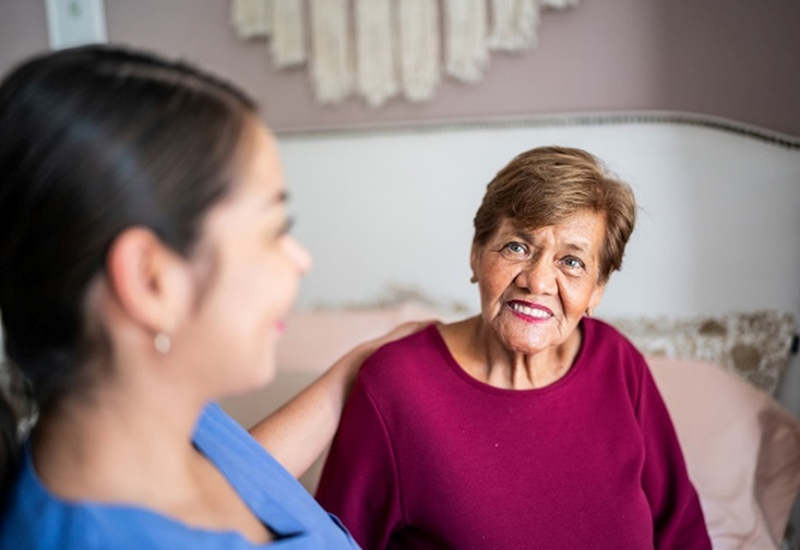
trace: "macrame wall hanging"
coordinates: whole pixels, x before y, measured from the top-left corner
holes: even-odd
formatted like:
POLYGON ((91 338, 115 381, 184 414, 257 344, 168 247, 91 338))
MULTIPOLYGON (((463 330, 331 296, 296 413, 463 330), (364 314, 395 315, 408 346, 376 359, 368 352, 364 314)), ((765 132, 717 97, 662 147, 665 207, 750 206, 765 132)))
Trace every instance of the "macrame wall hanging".
POLYGON ((580 0, 232 0, 232 22, 239 36, 244 39, 268 38, 272 60, 279 69, 308 64, 317 101, 336 104, 353 94, 363 97, 370 106, 377 107, 399 94, 410 102, 423 102, 432 99, 443 74, 461 82, 474 83, 483 79, 491 51, 519 52, 536 48, 540 10, 545 9, 562 9, 576 6, 580 0))

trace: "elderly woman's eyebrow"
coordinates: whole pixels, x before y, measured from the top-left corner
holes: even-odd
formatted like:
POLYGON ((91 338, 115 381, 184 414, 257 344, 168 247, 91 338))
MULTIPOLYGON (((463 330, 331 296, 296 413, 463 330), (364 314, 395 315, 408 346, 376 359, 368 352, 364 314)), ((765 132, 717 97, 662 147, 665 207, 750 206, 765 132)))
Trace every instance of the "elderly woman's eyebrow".
POLYGON ((508 233, 509 238, 518 239, 525 242, 527 244, 534 244, 535 240, 534 234, 531 232, 529 233, 522 229, 514 229, 508 233))
POLYGON ((590 243, 582 243, 568 242, 564 247, 568 249, 586 253, 590 251, 591 248, 590 243))

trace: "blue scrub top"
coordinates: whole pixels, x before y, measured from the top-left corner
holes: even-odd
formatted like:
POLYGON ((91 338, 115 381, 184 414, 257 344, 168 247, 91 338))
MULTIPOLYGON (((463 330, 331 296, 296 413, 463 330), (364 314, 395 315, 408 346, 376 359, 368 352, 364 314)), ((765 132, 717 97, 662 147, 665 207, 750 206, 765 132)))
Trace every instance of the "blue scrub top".
POLYGON ((20 472, 11 490, 5 511, 0 519, 0 550, 57 549, 83 550, 102 549, 214 549, 235 550, 268 547, 278 550, 357 549, 357 544, 336 518, 326 513, 300 483, 295 479, 240 426, 215 404, 210 404, 204 411, 198 423, 193 440, 195 445, 225 476, 246 504, 279 539, 266 545, 254 545, 237 533, 194 528, 142 507, 61 500, 44 487, 34 471, 29 444, 26 448, 20 472))

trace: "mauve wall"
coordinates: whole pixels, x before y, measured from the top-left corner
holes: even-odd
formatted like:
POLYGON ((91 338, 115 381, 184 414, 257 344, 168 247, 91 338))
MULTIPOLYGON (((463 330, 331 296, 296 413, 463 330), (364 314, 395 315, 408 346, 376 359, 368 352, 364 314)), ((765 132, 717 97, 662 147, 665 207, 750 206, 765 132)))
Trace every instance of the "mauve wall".
MULTIPOLYGON (((485 81, 472 87, 445 80, 433 102, 415 106, 398 99, 376 111, 354 99, 337 108, 314 104, 306 69, 277 72, 271 67, 264 41, 240 42, 229 24, 229 0, 105 0, 110 40, 186 57, 239 83, 263 102, 270 124, 277 130, 405 121, 467 119, 577 111, 651 109, 680 110, 721 116, 800 136, 800 3, 796 0, 583 0, 578 8, 562 12, 547 12, 542 19, 539 50, 517 56, 493 55, 485 81)), ((47 47, 44 0, 0 0, 0 71, 4 71, 22 57, 47 47)))

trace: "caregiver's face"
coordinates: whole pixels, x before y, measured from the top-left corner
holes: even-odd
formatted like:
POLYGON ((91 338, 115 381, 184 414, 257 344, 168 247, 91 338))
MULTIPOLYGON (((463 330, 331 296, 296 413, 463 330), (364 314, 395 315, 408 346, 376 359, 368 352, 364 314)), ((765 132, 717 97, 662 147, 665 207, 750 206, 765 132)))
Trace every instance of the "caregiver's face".
POLYGON ((198 342, 191 351, 195 354, 191 360, 199 374, 221 394, 242 392, 263 386, 275 376, 277 343, 302 276, 310 267, 310 255, 288 232, 285 188, 275 139, 262 125, 256 124, 239 179, 231 193, 210 211, 204 223, 204 235, 193 260, 198 280, 208 280, 207 285, 199 285, 203 297, 192 317, 193 342, 198 342))
POLYGON ((599 283, 600 258, 605 234, 605 221, 602 215, 589 211, 580 211, 560 223, 528 231, 515 227, 508 219, 504 219, 495 233, 484 246, 473 245, 471 261, 473 271, 479 284, 483 322, 506 349, 517 353, 532 354, 564 343, 573 332, 587 309, 597 307, 604 290, 604 284, 599 283))

